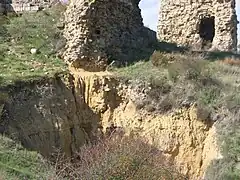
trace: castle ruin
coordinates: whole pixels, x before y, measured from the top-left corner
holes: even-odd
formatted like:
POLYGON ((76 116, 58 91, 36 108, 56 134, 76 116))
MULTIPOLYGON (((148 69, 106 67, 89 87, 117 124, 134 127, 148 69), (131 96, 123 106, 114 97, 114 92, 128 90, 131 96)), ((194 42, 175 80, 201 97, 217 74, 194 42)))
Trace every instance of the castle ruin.
MULTIPOLYGON (((63 55, 65 61, 77 68, 82 67, 86 70, 93 71, 103 70, 114 60, 121 64, 132 62, 138 59, 144 59, 146 53, 150 54, 157 39, 164 42, 175 43, 179 46, 189 47, 196 50, 237 51, 237 26, 238 22, 235 8, 236 4, 235 0, 161 0, 161 7, 159 13, 159 18, 157 34, 144 26, 139 5, 140 0, 70 0, 65 13, 65 23, 64 36, 67 41, 65 51, 63 55)), ((0 13, 1 11, 1 3, 3 3, 6 11, 6 8, 19 12, 24 11, 36 11, 42 8, 49 7, 52 3, 61 0, 3 0, 0 4, 0 13)))
MULTIPOLYGON (((112 58, 120 62, 128 62, 142 50, 148 48, 151 43, 154 42, 153 34, 143 26, 139 4, 140 0, 75 0, 71 0, 69 5, 65 14, 66 23, 65 34, 67 41, 65 56, 65 60, 72 63, 73 62, 75 67, 89 67, 88 70, 97 70, 101 67, 105 67, 109 63, 109 59, 112 58)), ((175 43, 179 46, 189 47, 194 50, 229 51, 235 52, 237 49, 237 26, 238 22, 235 8, 236 0, 162 0, 159 15, 159 21, 157 31, 157 38, 161 41, 175 43)))
POLYGON ((206 50, 213 49, 211 50, 230 51, 237 51, 237 26, 238 22, 235 7, 236 3, 235 0, 162 0, 159 15, 159 20, 157 34, 159 40, 162 41, 174 43, 180 45, 194 48, 198 50, 206 50))
POLYGON ((108 65, 110 63, 114 61, 118 64, 123 64, 132 62, 136 59, 144 59, 145 54, 152 54, 154 45, 157 41, 155 32, 143 26, 143 20, 141 16, 141 11, 138 5, 140 0, 71 0, 65 13, 65 25, 64 36, 67 40, 66 49, 64 56, 65 61, 77 68, 83 68, 89 71, 95 71, 104 70, 108 65))

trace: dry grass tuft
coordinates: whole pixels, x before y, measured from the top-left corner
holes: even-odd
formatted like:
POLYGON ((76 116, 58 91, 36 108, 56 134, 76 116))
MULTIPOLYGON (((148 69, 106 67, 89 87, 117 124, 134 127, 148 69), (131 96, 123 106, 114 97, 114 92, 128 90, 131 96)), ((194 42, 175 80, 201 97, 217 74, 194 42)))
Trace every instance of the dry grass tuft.
POLYGON ((225 58, 224 60, 220 61, 224 64, 235 66, 240 66, 240 59, 238 58, 230 57, 232 58, 227 57, 229 58, 225 58))

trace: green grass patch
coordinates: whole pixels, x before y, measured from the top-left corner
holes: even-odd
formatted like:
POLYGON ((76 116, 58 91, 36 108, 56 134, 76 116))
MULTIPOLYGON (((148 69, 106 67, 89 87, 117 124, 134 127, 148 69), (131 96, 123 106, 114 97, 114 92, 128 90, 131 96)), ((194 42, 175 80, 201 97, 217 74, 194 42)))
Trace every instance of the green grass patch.
POLYGON ((167 70, 163 68, 159 68, 155 66, 149 61, 140 61, 142 62, 137 62, 137 63, 127 67, 119 68, 114 69, 114 74, 121 78, 133 80, 140 80, 144 82, 144 81, 146 82, 157 81, 157 79, 161 79, 167 76, 167 70))
POLYGON ((28 151, 18 144, 12 140, 6 137, 1 135, 0 138, 0 175, 1 173, 0 178, 12 180, 33 179, 46 179, 48 175, 49 170, 47 165, 43 161, 38 153, 33 151, 28 151))
POLYGON ((163 91, 176 99, 175 101, 179 100, 178 105, 185 100, 184 97, 193 97, 195 101, 207 106, 214 108, 223 105, 230 109, 239 105, 239 100, 238 95, 240 82, 238 79, 240 71, 240 66, 238 67, 226 64, 219 61, 213 61, 206 59, 200 55, 192 54, 182 54, 176 53, 171 54, 158 52, 155 52, 150 59, 152 61, 144 62, 139 62, 133 65, 120 68, 113 69, 113 73, 118 77, 139 83, 139 81, 151 87, 155 91, 161 91, 167 87, 168 91, 163 91))
POLYGON ((47 76, 51 76, 58 72, 66 71, 66 66, 64 62, 55 55, 56 51, 60 49, 64 42, 61 35, 61 31, 57 27, 62 11, 63 7, 58 6, 51 9, 42 11, 35 13, 25 13, 21 16, 15 17, 6 17, 4 16, 0 17, 0 81, 1 85, 5 85, 13 83, 18 80, 24 81, 34 79, 38 77, 47 76), (31 54, 31 49, 36 48, 39 52, 36 54, 31 54))

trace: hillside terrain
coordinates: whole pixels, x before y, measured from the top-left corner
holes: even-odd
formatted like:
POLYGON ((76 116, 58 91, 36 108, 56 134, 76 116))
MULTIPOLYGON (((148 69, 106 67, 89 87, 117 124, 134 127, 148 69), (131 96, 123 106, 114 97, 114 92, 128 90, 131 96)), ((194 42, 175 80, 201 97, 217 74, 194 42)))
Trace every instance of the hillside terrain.
POLYGON ((62 29, 59 19, 62 10, 56 9, 46 10, 35 13, 27 13, 18 17, 0 16, 0 110, 0 131, 1 135, 0 146, 0 179, 115 179, 197 179, 203 177, 210 180, 240 179, 240 123, 239 119, 240 97, 240 60, 238 56, 230 53, 220 53, 184 51, 170 45, 159 43, 155 43, 155 51, 148 57, 130 65, 121 67, 109 66, 107 70, 99 72, 88 72, 68 67, 57 53, 63 49, 62 29), (120 130, 124 130, 127 137, 119 139, 111 134, 120 130), (62 158, 62 153, 69 157, 74 157, 75 161, 62 158), (31 49, 37 49, 37 53, 31 53, 31 49), (102 137, 104 133, 111 137, 102 137), (165 163, 159 160, 166 158, 165 163))
POLYGON ((16 17, 15 15, 5 16, 0 16, 0 56, 1 60, 0 65, 1 71, 1 83, 6 85, 14 83, 15 81, 28 80, 34 79, 40 77, 49 76, 53 76, 55 73, 65 71, 66 67, 64 62, 54 55, 56 50, 55 48, 59 42, 59 38, 61 34, 57 27, 57 23, 62 10, 64 10, 58 7, 53 11, 47 11, 35 13, 28 13, 24 14, 20 17, 16 17), (37 49, 38 52, 35 54, 31 54, 31 49, 37 49))

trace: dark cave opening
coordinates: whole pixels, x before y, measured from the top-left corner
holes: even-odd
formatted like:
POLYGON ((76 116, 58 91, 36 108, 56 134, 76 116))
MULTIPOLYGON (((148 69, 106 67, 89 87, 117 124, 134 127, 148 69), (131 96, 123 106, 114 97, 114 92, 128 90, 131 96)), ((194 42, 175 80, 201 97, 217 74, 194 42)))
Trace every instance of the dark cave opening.
POLYGON ((215 34, 215 17, 213 16, 206 16, 208 17, 204 17, 200 20, 199 29, 199 34, 203 41, 202 47, 205 47, 211 45, 212 42, 214 38, 215 34))

